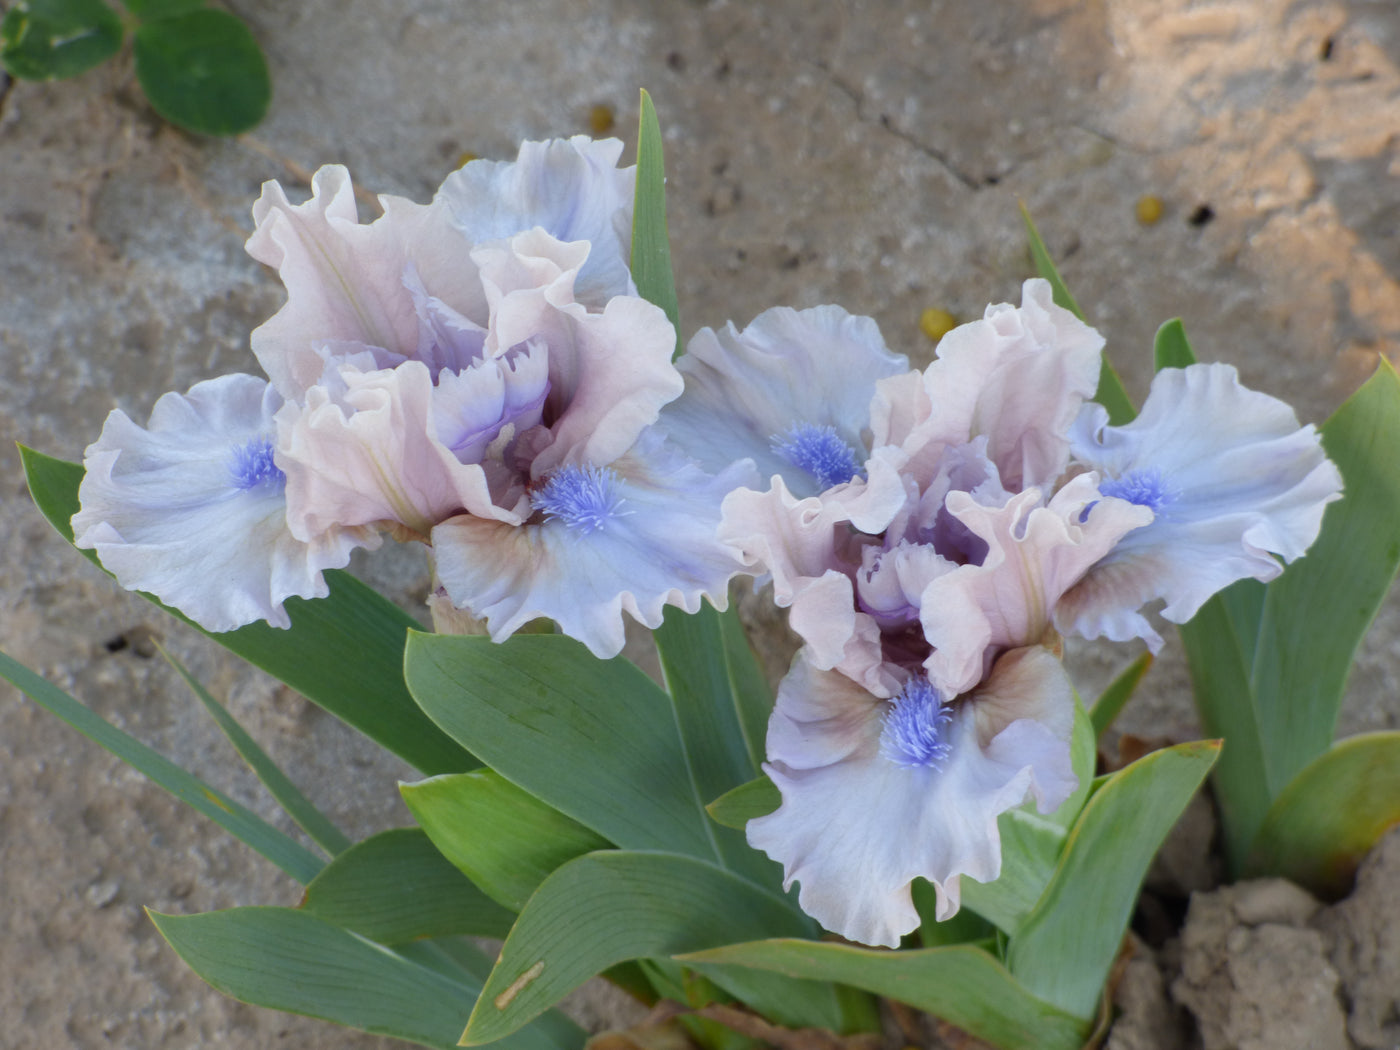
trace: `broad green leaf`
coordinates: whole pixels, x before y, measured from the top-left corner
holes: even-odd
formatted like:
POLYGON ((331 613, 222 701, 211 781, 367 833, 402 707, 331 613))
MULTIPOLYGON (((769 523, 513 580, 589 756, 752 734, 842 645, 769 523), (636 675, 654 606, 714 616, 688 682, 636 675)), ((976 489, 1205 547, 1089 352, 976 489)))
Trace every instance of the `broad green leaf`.
MULTIPOLYGON (((403 651, 407 631, 418 624, 391 602, 346 573, 331 570, 324 573, 330 592, 327 598, 310 601, 290 597, 285 605, 293 626, 284 631, 259 622, 228 633, 203 632, 239 656, 277 678, 427 775, 464 771, 481 765, 436 727, 415 704, 403 681, 403 651)), ((41 513, 69 543, 73 541, 70 520, 79 508, 78 493, 84 469, 78 464, 50 457, 21 446, 20 451, 30 491, 41 513)), ((141 595, 182 621, 201 628, 145 593, 141 595)), ((101 566, 93 550, 79 552, 101 566)))
MULTIPOLYGON (((1051 283, 1054 303, 1073 313, 1081 320, 1087 319, 1060 276, 1050 255, 1023 202, 1020 207, 1028 238, 1032 260, 1038 275, 1051 283)), ((1105 355, 1102 362, 1099 384, 1094 399, 1108 411, 1112 425, 1124 425, 1135 417, 1136 411, 1116 371, 1105 355)))
POLYGON ((405 675, 409 690, 426 713, 448 734, 513 783, 624 849, 665 849, 718 860, 717 844, 690 775, 669 696, 626 659, 598 660, 579 642, 561 635, 518 635, 499 645, 483 637, 425 635, 413 631, 406 650, 405 675))
POLYGON ((426 834, 417 828, 385 830, 355 845, 332 861, 307 887, 301 907, 310 914, 378 942, 393 945, 420 939, 458 935, 505 938, 514 920, 514 913, 489 898, 437 850, 426 834))
POLYGON ((610 845, 605 839, 490 770, 483 769, 464 774, 443 775, 413 784, 400 784, 400 791, 410 811, 440 852, 492 899, 517 912, 549 874, 567 861, 610 845))
MULTIPOLYGON (((670 606, 665 610, 663 622, 653 633, 697 798, 709 800, 748 782, 758 773, 749 754, 727 666, 720 614, 705 602, 695 615, 670 606)), ((772 862, 749 847, 742 836, 727 827, 713 832, 723 865, 761 881, 775 881, 778 876, 772 862)))
POLYGON ((1070 834, 1054 875, 1037 905, 1009 943, 1008 969, 1028 991, 1088 1023, 1093 1018, 1106 978, 1116 956, 1151 859, 1220 754, 1220 741, 1196 741, 1157 751, 1111 776, 1091 797, 1070 834))
MULTIPOLYGON (((1034 909, 1054 872, 1066 839, 1066 829, 1051 820, 1023 808, 1003 812, 997 820, 1001 838, 1002 866, 1000 877, 989 883, 980 883, 966 877, 961 880, 962 904, 990 921, 1007 934, 1014 936, 1034 909)), ((1081 783, 1086 795, 1091 778, 1081 783)))
MULTIPOLYGON (((301 1014, 443 1050, 453 1047, 480 988, 467 974, 457 981, 304 912, 285 908, 245 907, 184 917, 148 912, 164 938, 200 977, 226 995, 250 1004, 301 1014)), ((583 1046, 584 1032, 555 1014, 512 1036, 502 1050, 570 1050, 583 1046)))
POLYGON ((77 76, 113 56, 120 48, 124 34, 120 17, 102 0, 20 0, 10 6, 0 23, 0 63, 13 77, 32 80, 64 79, 77 76))
POLYGON ((1099 739, 1112 725, 1152 665, 1154 657, 1150 651, 1144 651, 1135 659, 1106 687, 1089 712, 1095 739, 1099 739))
POLYGON ((649 95, 644 89, 641 95, 630 268, 640 296, 663 309, 676 331, 676 357, 683 351, 679 321, 678 304, 671 264, 666 214, 664 160, 659 122, 649 95))
POLYGON ((683 962, 756 967, 794 977, 833 981, 855 986, 933 1014, 1004 1050, 1080 1050, 1088 1033, 1089 1024, 1031 995, 993 956, 978 948, 964 945, 895 952, 867 949, 847 945, 786 939, 775 939, 690 953, 680 957, 683 962))
POLYGON ((1210 733, 1224 735, 1230 744, 1215 775, 1231 869, 1239 872, 1271 803, 1292 779, 1330 745, 1353 658, 1400 566, 1400 474, 1394 465, 1394 450, 1400 446, 1400 378, 1384 359, 1376 372, 1321 428, 1322 445, 1343 474, 1344 497, 1327 508, 1319 538, 1308 552, 1265 587, 1248 580, 1233 586, 1207 604, 1182 631, 1203 724, 1210 733))
POLYGON ((161 787, 212 820, 303 884, 309 881, 323 868, 323 860, 240 804, 224 796, 150 748, 111 725, 75 699, 5 654, 0 652, 0 676, 38 704, 134 768, 161 787))
POLYGON ((1278 796, 1263 823, 1246 866, 1248 875, 1277 875, 1287 878, 1328 899, 1337 899, 1350 891, 1358 864, 1388 829, 1400 823, 1400 731, 1370 733, 1342 740, 1302 770, 1278 796))
POLYGON ((266 61, 253 35, 239 18, 223 10, 199 9, 142 23, 133 34, 136 75, 153 108, 165 119, 188 130, 210 135, 235 135, 251 129, 264 118, 271 98, 271 84, 266 61))
POLYGON ((237 751, 287 814, 327 853, 335 855, 349 848, 352 843, 297 787, 232 716, 175 657, 162 646, 157 645, 161 654, 180 675, 213 718, 237 751))
POLYGON ((488 1043, 512 1033, 597 972, 621 961, 693 951, 765 935, 801 935, 806 926, 783 897, 767 892, 709 862, 677 854, 602 850, 571 861, 552 874, 529 901, 506 942, 461 1040, 466 1046, 488 1043))
POLYGON ((733 789, 711 802, 707 807, 707 811, 715 822, 727 828, 743 830, 750 820, 770 813, 778 808, 782 800, 780 791, 765 774, 747 783, 733 789))
POLYGON ((1154 370, 1159 371, 1165 368, 1183 368, 1196 363, 1196 357, 1187 338, 1184 327, 1180 319, 1174 319, 1166 322, 1159 327, 1154 339, 1154 370))
POLYGON ((720 616, 727 668, 743 734, 753 768, 758 770, 764 760, 767 728, 774 704, 773 693, 745 632, 735 603, 731 601, 728 611, 720 616))

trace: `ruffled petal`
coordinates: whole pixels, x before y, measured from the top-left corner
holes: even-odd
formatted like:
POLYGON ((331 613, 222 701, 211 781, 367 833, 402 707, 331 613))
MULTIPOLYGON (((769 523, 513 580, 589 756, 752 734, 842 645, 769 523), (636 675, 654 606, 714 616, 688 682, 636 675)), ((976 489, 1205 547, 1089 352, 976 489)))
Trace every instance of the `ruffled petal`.
POLYGON ((747 825, 749 843, 784 865, 785 885, 800 882, 799 904, 826 928, 857 942, 893 947, 920 923, 909 892, 915 877, 933 882, 938 897, 937 918, 948 918, 958 910, 961 875, 989 882, 1001 873, 997 816, 1035 794, 1044 809, 1054 807, 1073 790, 1068 728, 1073 718, 1072 689, 1058 661, 1042 648, 1004 656, 978 695, 954 703, 946 730, 947 756, 939 767, 899 765, 882 753, 881 741, 890 704, 838 673, 818 670, 800 655, 780 687, 769 731, 769 762, 764 768, 784 796, 780 809, 747 825), (995 722, 1023 710, 984 743, 978 706, 996 703, 995 722))
POLYGON ((1300 426, 1292 410, 1281 401, 1241 386, 1235 368, 1216 363, 1159 371, 1139 417, 1123 427, 1108 427, 1106 413, 1096 405, 1087 406, 1074 431, 1074 458, 1103 474, 1100 490, 1153 508, 1153 523, 1124 537, 1061 602, 1056 621, 1088 637, 1157 639, 1138 610, 1153 598, 1166 601, 1161 615, 1175 623, 1187 622, 1207 599, 1236 580, 1251 577, 1265 582, 1283 571, 1276 554, 1288 562, 1300 556, 1317 537, 1326 504, 1341 497, 1341 476, 1323 451, 1314 427, 1300 426))
POLYGON ((952 696, 972 688, 987 671, 987 661, 1004 650, 1040 643, 1051 625, 1056 601, 1126 534, 1152 520, 1151 510, 1118 499, 1100 498, 1093 473, 1073 479, 1044 507, 1039 506, 1040 494, 1035 488, 1019 494, 1000 507, 983 507, 965 492, 953 492, 946 501, 949 512, 989 546, 982 564, 963 566, 930 582, 919 603, 924 634, 934 651, 923 664, 936 688, 952 696))
POLYGON ((718 332, 705 328, 695 335, 678 364, 686 383, 686 392, 665 410, 662 421, 674 440, 708 470, 716 471, 739 459, 752 458, 762 478, 781 475, 791 492, 807 497, 857 476, 868 454, 870 404, 877 380, 907 370, 907 359, 888 350, 874 321, 831 304, 800 311, 785 307, 766 310, 740 333, 732 323, 718 332))
POLYGON ((649 628, 659 627, 666 604, 697 612, 702 596, 721 609, 727 605, 727 582, 743 568, 732 552, 715 540, 720 500, 729 489, 750 479, 743 464, 716 479, 704 474, 678 452, 661 447, 659 437, 650 431, 633 451, 603 468, 560 467, 560 472, 576 490, 551 501, 548 483, 535 495, 544 515, 521 526, 463 515, 441 523, 431 532, 437 575, 454 605, 486 620, 492 638, 499 642, 533 619, 547 616, 602 658, 614 657, 623 647, 623 611, 649 628))
POLYGON ((454 224, 473 244, 505 239, 537 226, 562 241, 588 241, 592 247, 578 277, 577 295, 586 303, 600 305, 615 296, 635 294, 628 267, 635 168, 617 168, 624 145, 617 139, 594 141, 583 136, 522 144, 515 162, 471 161, 446 178, 435 200, 449 210, 454 224))
POLYGON ((353 547, 379 545, 373 530, 333 529, 307 544, 294 538, 287 526, 283 475, 273 449, 274 415, 282 400, 266 381, 237 373, 197 384, 184 395, 169 392, 158 400, 145 429, 117 410, 110 414, 98 441, 87 448, 79 511, 72 519, 76 546, 92 549, 125 588, 148 591, 211 631, 228 631, 261 619, 283 629, 291 625, 282 603, 289 597, 324 597, 328 592, 321 570, 346 566, 353 547))

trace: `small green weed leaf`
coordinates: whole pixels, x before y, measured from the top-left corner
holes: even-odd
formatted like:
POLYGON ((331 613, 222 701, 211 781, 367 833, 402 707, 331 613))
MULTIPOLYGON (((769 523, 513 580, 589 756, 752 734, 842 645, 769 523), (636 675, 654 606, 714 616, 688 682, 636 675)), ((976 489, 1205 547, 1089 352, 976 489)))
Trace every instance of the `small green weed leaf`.
MULTIPOLYGON (((481 764, 440 731, 417 707, 403 682, 403 653, 407 631, 418 624, 395 605, 345 572, 327 570, 328 598, 308 601, 292 597, 284 603, 293 626, 285 631, 260 622, 226 633, 203 632, 237 655, 269 673, 427 775, 464 771, 481 764)), ((83 475, 82 466, 19 447, 30 492, 39 510, 67 542, 72 543, 71 517, 79 510, 78 491, 83 475)), ((201 628, 144 592, 143 596, 182 621, 201 628)), ((93 550, 79 550, 95 564, 101 566, 93 550)))
POLYGON ((507 940, 462 1038, 464 1045, 481 1045, 509 1035, 591 976, 621 961, 698 950, 767 934, 801 935, 806 926, 782 897, 763 890, 709 862, 672 853, 601 851, 573 860, 554 872, 530 899, 507 940))
POLYGON ((134 32, 134 51, 137 77, 153 108, 165 119, 188 130, 209 135, 234 135, 251 129, 264 118, 271 98, 271 84, 265 58, 247 26, 235 16, 222 10, 199 9, 142 23, 134 32))
POLYGON ((626 659, 597 660, 581 643, 562 635, 517 635, 500 645, 482 637, 427 635, 413 632, 407 646, 405 663, 407 687, 425 712, 453 739, 479 747, 481 759, 512 783, 625 849, 663 849, 720 859, 710 824, 693 784, 669 696, 626 659))
POLYGON ((841 982, 893 999, 942 1018, 1003 1050, 1080 1050, 1088 1033, 1089 1024, 1030 994, 994 957, 978 947, 964 945, 895 952, 867 949, 842 944, 786 939, 776 939, 721 947, 679 956, 687 964, 704 963, 756 967, 791 977, 841 982))
POLYGON ((293 820, 327 853, 335 855, 350 847, 351 842, 297 787, 232 716, 174 656, 158 644, 161 654, 181 676, 261 782, 293 820))
POLYGON ((233 801, 109 723, 62 690, 53 685, 5 654, 0 652, 0 677, 69 725, 128 764, 185 803, 212 820, 303 884, 311 880, 324 867, 324 860, 238 803, 233 801))
POLYGON ((102 0, 18 0, 6 12, 0 23, 0 64, 15 78, 34 80, 66 79, 80 75, 114 55, 120 48, 124 34, 120 17, 102 0))
MULTIPOLYGON (((443 1050, 452 1049, 481 987, 466 973, 457 981, 305 912, 275 907, 246 907, 182 917, 148 912, 165 940, 198 975, 220 992, 246 1003, 309 1016, 443 1050)), ((576 1050, 583 1045, 584 1033, 557 1014, 511 1037, 502 1050, 576 1050)))
POLYGON ((1198 362, 1186 335, 1183 323, 1180 319, 1173 319, 1166 322, 1159 327, 1154 339, 1154 370, 1159 371, 1165 368, 1184 368, 1198 362))
POLYGON ((1114 722, 1152 665, 1154 657, 1150 651, 1144 651, 1119 673, 1098 698, 1089 712, 1095 739, 1101 739, 1114 722))
POLYGON ((405 803, 438 850, 488 896, 513 911, 519 911, 547 876, 563 864, 583 854, 609 847, 607 840, 501 777, 494 770, 480 769, 469 773, 444 775, 399 787, 405 803))
POLYGON ((1113 775, 1092 794, 1064 847, 1058 867, 1040 900, 1010 942, 1007 959, 1010 970, 1028 991, 1089 1023, 1122 940, 1143 879, 1153 856, 1220 754, 1220 741, 1198 741, 1156 751, 1113 775))
POLYGON ((394 945, 425 938, 461 935, 505 938, 515 918, 514 913, 490 899, 443 856, 424 832, 413 827, 385 831, 358 843, 337 857, 308 885, 301 906, 308 913, 383 944, 394 945))
POLYGON ((1388 829, 1400 823, 1400 732, 1391 731, 1360 735, 1341 741, 1302 770, 1275 800, 1256 838, 1245 871, 1250 875, 1278 875, 1292 880, 1325 899, 1338 899, 1350 891, 1358 864, 1388 829))
POLYGON ((715 822, 725 827, 743 830, 749 821, 772 812, 778 808, 782 800, 780 791, 765 774, 747 783, 735 788, 716 799, 707 806, 707 811, 715 822))
POLYGON ((630 268, 640 296, 663 309, 676 331, 676 357, 684 350, 679 325, 678 303, 671 264, 666 215, 665 178, 662 139, 658 118, 649 95, 644 89, 641 93, 641 108, 637 153, 637 173, 634 202, 630 268))
MULTIPOLYGON (((1081 320, 1086 320, 1085 315, 1067 288, 1033 222, 1023 202, 1020 207, 1029 243, 1033 263, 1038 275, 1051 283, 1054 303, 1071 312, 1081 320)), ((1135 417, 1136 411, 1116 371, 1105 355, 1103 359, 1098 387, 1094 399, 1108 411, 1112 425, 1124 425, 1135 417)))

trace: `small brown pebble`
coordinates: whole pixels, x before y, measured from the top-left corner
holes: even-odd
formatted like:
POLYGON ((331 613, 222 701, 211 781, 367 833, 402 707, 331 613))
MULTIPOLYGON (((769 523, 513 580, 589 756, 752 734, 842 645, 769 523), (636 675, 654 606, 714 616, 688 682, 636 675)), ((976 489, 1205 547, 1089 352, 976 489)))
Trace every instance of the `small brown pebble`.
POLYGON ((611 131, 615 124, 615 114, 613 108, 604 104, 598 104, 590 108, 588 119, 590 131, 595 135, 602 135, 611 131))

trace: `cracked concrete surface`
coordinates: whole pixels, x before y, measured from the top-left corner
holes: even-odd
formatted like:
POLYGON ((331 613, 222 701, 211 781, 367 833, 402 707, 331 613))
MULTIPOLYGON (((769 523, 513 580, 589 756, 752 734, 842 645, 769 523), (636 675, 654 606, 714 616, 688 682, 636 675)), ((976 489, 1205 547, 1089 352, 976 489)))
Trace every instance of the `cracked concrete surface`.
MULTIPOLYGON (((1237 363, 1247 383, 1292 401, 1306 420, 1321 421, 1400 341, 1400 14, 1390 0, 1037 0, 991 5, 958 0, 755 4, 669 0, 479 2, 354 0, 234 0, 269 54, 276 90, 270 118, 246 140, 193 139, 162 124, 144 105, 127 57, 69 83, 0 86, 0 438, 76 459, 113 406, 143 420, 158 394, 223 372, 254 370, 246 335, 281 303, 281 287, 242 252, 250 205, 267 177, 304 193, 303 173, 329 161, 346 162, 361 187, 426 199, 462 153, 508 158, 519 140, 586 131, 591 106, 612 105, 621 137, 633 140, 639 86, 652 91, 667 135, 671 236, 685 328, 747 321, 770 305, 834 302, 877 318, 889 344, 923 363, 933 352, 916 325, 928 305, 971 319, 989 302, 1014 299, 1029 269, 1016 202, 1024 199, 1136 397, 1146 392, 1155 326, 1182 315, 1202 356, 1237 363), (1159 224, 1139 225, 1133 203, 1150 192, 1166 204, 1159 224)), ((0 700, 0 1018, 0 1047, 370 1047, 388 1042, 238 1005, 202 985, 164 947, 140 907, 183 913, 247 903, 295 904, 298 889, 256 857, 9 690, 0 700)), ((115 721, 266 815, 272 812, 166 667, 114 641, 138 625, 151 625, 327 810, 355 835, 408 821, 393 784, 406 773, 325 716, 115 588, 57 539, 28 503, 13 456, 1 478, 0 645, 115 721)), ((1342 731, 1400 727, 1400 612, 1392 602, 1361 655, 1342 731)), ((1183 666, 1169 652, 1124 717, 1124 727, 1148 736, 1194 731, 1183 666)), ((370 577, 404 602, 421 600, 428 577, 412 550, 374 557, 370 577)), ((1074 653, 1083 692, 1091 696, 1127 655, 1084 646, 1074 653)))

